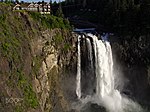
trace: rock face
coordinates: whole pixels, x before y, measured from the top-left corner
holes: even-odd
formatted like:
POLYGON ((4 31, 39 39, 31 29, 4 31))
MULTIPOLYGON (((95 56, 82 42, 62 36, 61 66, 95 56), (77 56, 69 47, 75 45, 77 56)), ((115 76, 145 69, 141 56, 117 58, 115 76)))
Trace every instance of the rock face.
MULTIPOLYGON (((58 74, 58 69, 57 60, 58 54, 56 50, 55 48, 54 50, 54 46, 49 45, 45 46, 45 44, 47 41, 51 41, 52 37, 50 34, 49 36, 47 31, 47 36, 45 32, 44 31, 43 35, 44 33, 43 37, 39 38, 35 41, 35 39, 32 43, 32 52, 37 53, 38 56, 38 52, 40 54, 45 54, 43 61, 42 59, 41 61, 39 70, 37 75, 35 77, 34 75, 33 82, 33 88, 36 92, 37 93, 41 109, 43 112, 46 108, 48 111, 51 107, 51 105, 47 105, 46 102, 49 98, 50 97, 49 94, 51 87, 50 83, 49 82, 48 74, 50 73, 53 68, 56 68, 56 74, 58 74)), ((33 67, 36 66, 34 60, 33 62, 33 67)), ((36 55, 35 56, 36 58, 36 55)))
MULTIPOLYGON (((52 29, 45 27, 42 23, 44 19, 39 20, 41 21, 34 20, 28 12, 20 11, 21 12, 11 10, 11 6, 4 4, 0 4, 0 13, 1 11, 0 19, 0 72, 1 76, 0 81, 0 112, 21 112, 19 111, 26 112, 65 112, 69 111, 70 106, 69 105, 69 99, 66 97, 68 94, 66 86, 68 86, 67 81, 70 77, 74 76, 76 72, 76 35, 74 35, 66 28, 52 28, 52 29)), ((57 23, 60 18, 53 17, 57 19, 57 23)), ((40 18, 45 18, 45 16, 38 15, 42 17, 40 18)), ((61 20, 62 26, 64 24, 61 20)), ((73 94, 73 91, 70 92, 73 94)))
MULTIPOLYGON (((61 72, 63 72, 63 70, 67 65, 69 66, 74 62, 70 62, 72 58, 77 58, 70 53, 75 53, 75 48, 72 48, 73 52, 68 49, 67 54, 63 54, 61 48, 57 49, 56 50, 55 45, 48 44, 50 45, 45 45, 47 41, 48 42, 51 43, 56 34, 58 34, 58 32, 62 32, 57 29, 55 30, 54 30, 43 32, 43 34, 42 38, 38 38, 38 40, 32 42, 32 51, 35 52, 44 54, 45 56, 42 62, 41 63, 40 71, 39 71, 38 75, 33 78, 33 87, 37 94, 39 101, 40 106, 42 111, 44 112, 45 111, 68 111, 69 109, 67 102, 63 94, 63 90, 61 89, 60 78, 58 77, 62 77, 60 73, 61 72)), ((74 42, 76 41, 73 41, 74 45, 75 44, 74 42)))
POLYGON ((124 86, 122 92, 135 100, 136 100, 141 104, 145 106, 146 104, 149 107, 150 104, 148 103, 150 100, 149 94, 150 94, 149 75, 149 59, 150 61, 149 54, 149 41, 148 36, 150 35, 144 35, 142 36, 128 36, 117 38, 119 37, 112 37, 110 38, 112 45, 112 49, 115 56, 114 55, 114 60, 116 60, 116 63, 119 64, 119 68, 121 72, 124 76, 125 82, 124 81, 124 86))

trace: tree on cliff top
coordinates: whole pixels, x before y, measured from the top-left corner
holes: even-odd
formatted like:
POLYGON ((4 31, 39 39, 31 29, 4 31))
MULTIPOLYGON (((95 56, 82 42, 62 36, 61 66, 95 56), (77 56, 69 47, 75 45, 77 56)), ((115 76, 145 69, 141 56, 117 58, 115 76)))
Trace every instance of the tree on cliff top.
POLYGON ((56 12, 56 16, 64 18, 64 15, 62 9, 61 3, 59 3, 59 7, 57 11, 56 12))

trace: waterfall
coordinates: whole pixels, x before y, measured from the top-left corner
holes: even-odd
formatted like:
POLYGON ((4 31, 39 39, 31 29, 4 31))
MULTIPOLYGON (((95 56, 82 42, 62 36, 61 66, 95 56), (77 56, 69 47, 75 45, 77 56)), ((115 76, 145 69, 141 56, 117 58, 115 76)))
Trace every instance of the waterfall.
MULTIPOLYGON (((96 75, 96 80, 95 78, 96 86, 96 92, 94 95, 88 96, 82 99, 80 99, 81 97, 81 83, 82 85, 81 78, 81 59, 80 55, 81 51, 80 44, 80 40, 81 36, 78 37, 78 54, 77 73, 77 82, 76 93, 78 97, 78 99, 83 103, 76 107, 76 108, 80 109, 89 102, 95 103, 101 106, 105 107, 106 110, 110 112, 144 112, 140 105, 130 99, 125 96, 122 96, 119 91, 115 88, 115 75, 113 72, 113 62, 111 46, 107 39, 108 34, 104 36, 106 38, 100 37, 105 40, 98 40, 98 39, 95 35, 91 34, 86 34, 86 41, 88 54, 87 57, 91 59, 87 60, 91 63, 91 69, 95 72, 89 75, 96 75)), ((90 83, 91 79, 86 79, 87 82, 90 83)))
POLYGON ((93 70, 93 60, 92 47, 91 42, 89 38, 86 38, 87 48, 89 52, 88 54, 88 58, 90 65, 90 69, 93 70))
POLYGON ((97 81, 97 85, 96 92, 97 96, 102 98, 106 95, 111 94, 112 90, 113 92, 114 86, 114 80, 112 72, 113 63, 112 59, 110 46, 108 42, 104 43, 100 40, 97 39, 94 44, 96 44, 96 50, 97 58, 95 58, 97 61, 96 73, 97 81))
POLYGON ((103 106, 108 108, 109 111, 111 109, 112 112, 120 112, 122 111, 121 97, 120 93, 114 87, 114 80, 113 67, 113 63, 111 47, 109 42, 108 41, 98 40, 99 39, 95 36, 92 36, 94 47, 95 57, 96 75, 97 82, 96 87, 96 99, 97 99, 102 102, 103 106))
POLYGON ((80 47, 80 40, 81 36, 79 34, 78 39, 78 55, 77 68, 77 74, 76 81, 77 79, 76 86, 76 93, 79 100, 81 97, 81 60, 80 47))

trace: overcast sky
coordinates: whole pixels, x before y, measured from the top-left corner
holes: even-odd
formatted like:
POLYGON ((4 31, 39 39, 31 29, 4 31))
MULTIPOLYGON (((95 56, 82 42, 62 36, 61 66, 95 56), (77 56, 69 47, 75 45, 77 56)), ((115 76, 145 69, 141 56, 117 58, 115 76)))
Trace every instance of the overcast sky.
MULTIPOLYGON (((22 1, 30 2, 34 2, 43 1, 41 0, 19 0, 22 1)), ((55 2, 59 2, 59 0, 54 0, 52 0, 52 2, 57 1, 55 2)), ((45 2, 49 2, 51 0, 44 0, 45 2)), ((61 1, 66 1, 64 0, 60 0, 61 1)))

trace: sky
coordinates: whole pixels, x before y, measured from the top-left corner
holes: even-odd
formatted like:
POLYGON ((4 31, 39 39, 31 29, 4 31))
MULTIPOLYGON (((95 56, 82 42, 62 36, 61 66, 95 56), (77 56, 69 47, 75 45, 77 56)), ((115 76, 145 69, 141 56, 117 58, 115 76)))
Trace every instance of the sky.
MULTIPOLYGON (((34 2, 43 1, 41 0, 21 0, 20 1, 30 2, 34 2)), ((57 1, 55 2, 59 2, 59 0, 54 0, 52 0, 52 2, 57 1)), ((44 0, 45 2, 49 2, 51 0, 44 0)), ((60 0, 61 1, 66 1, 64 0, 60 0)))

